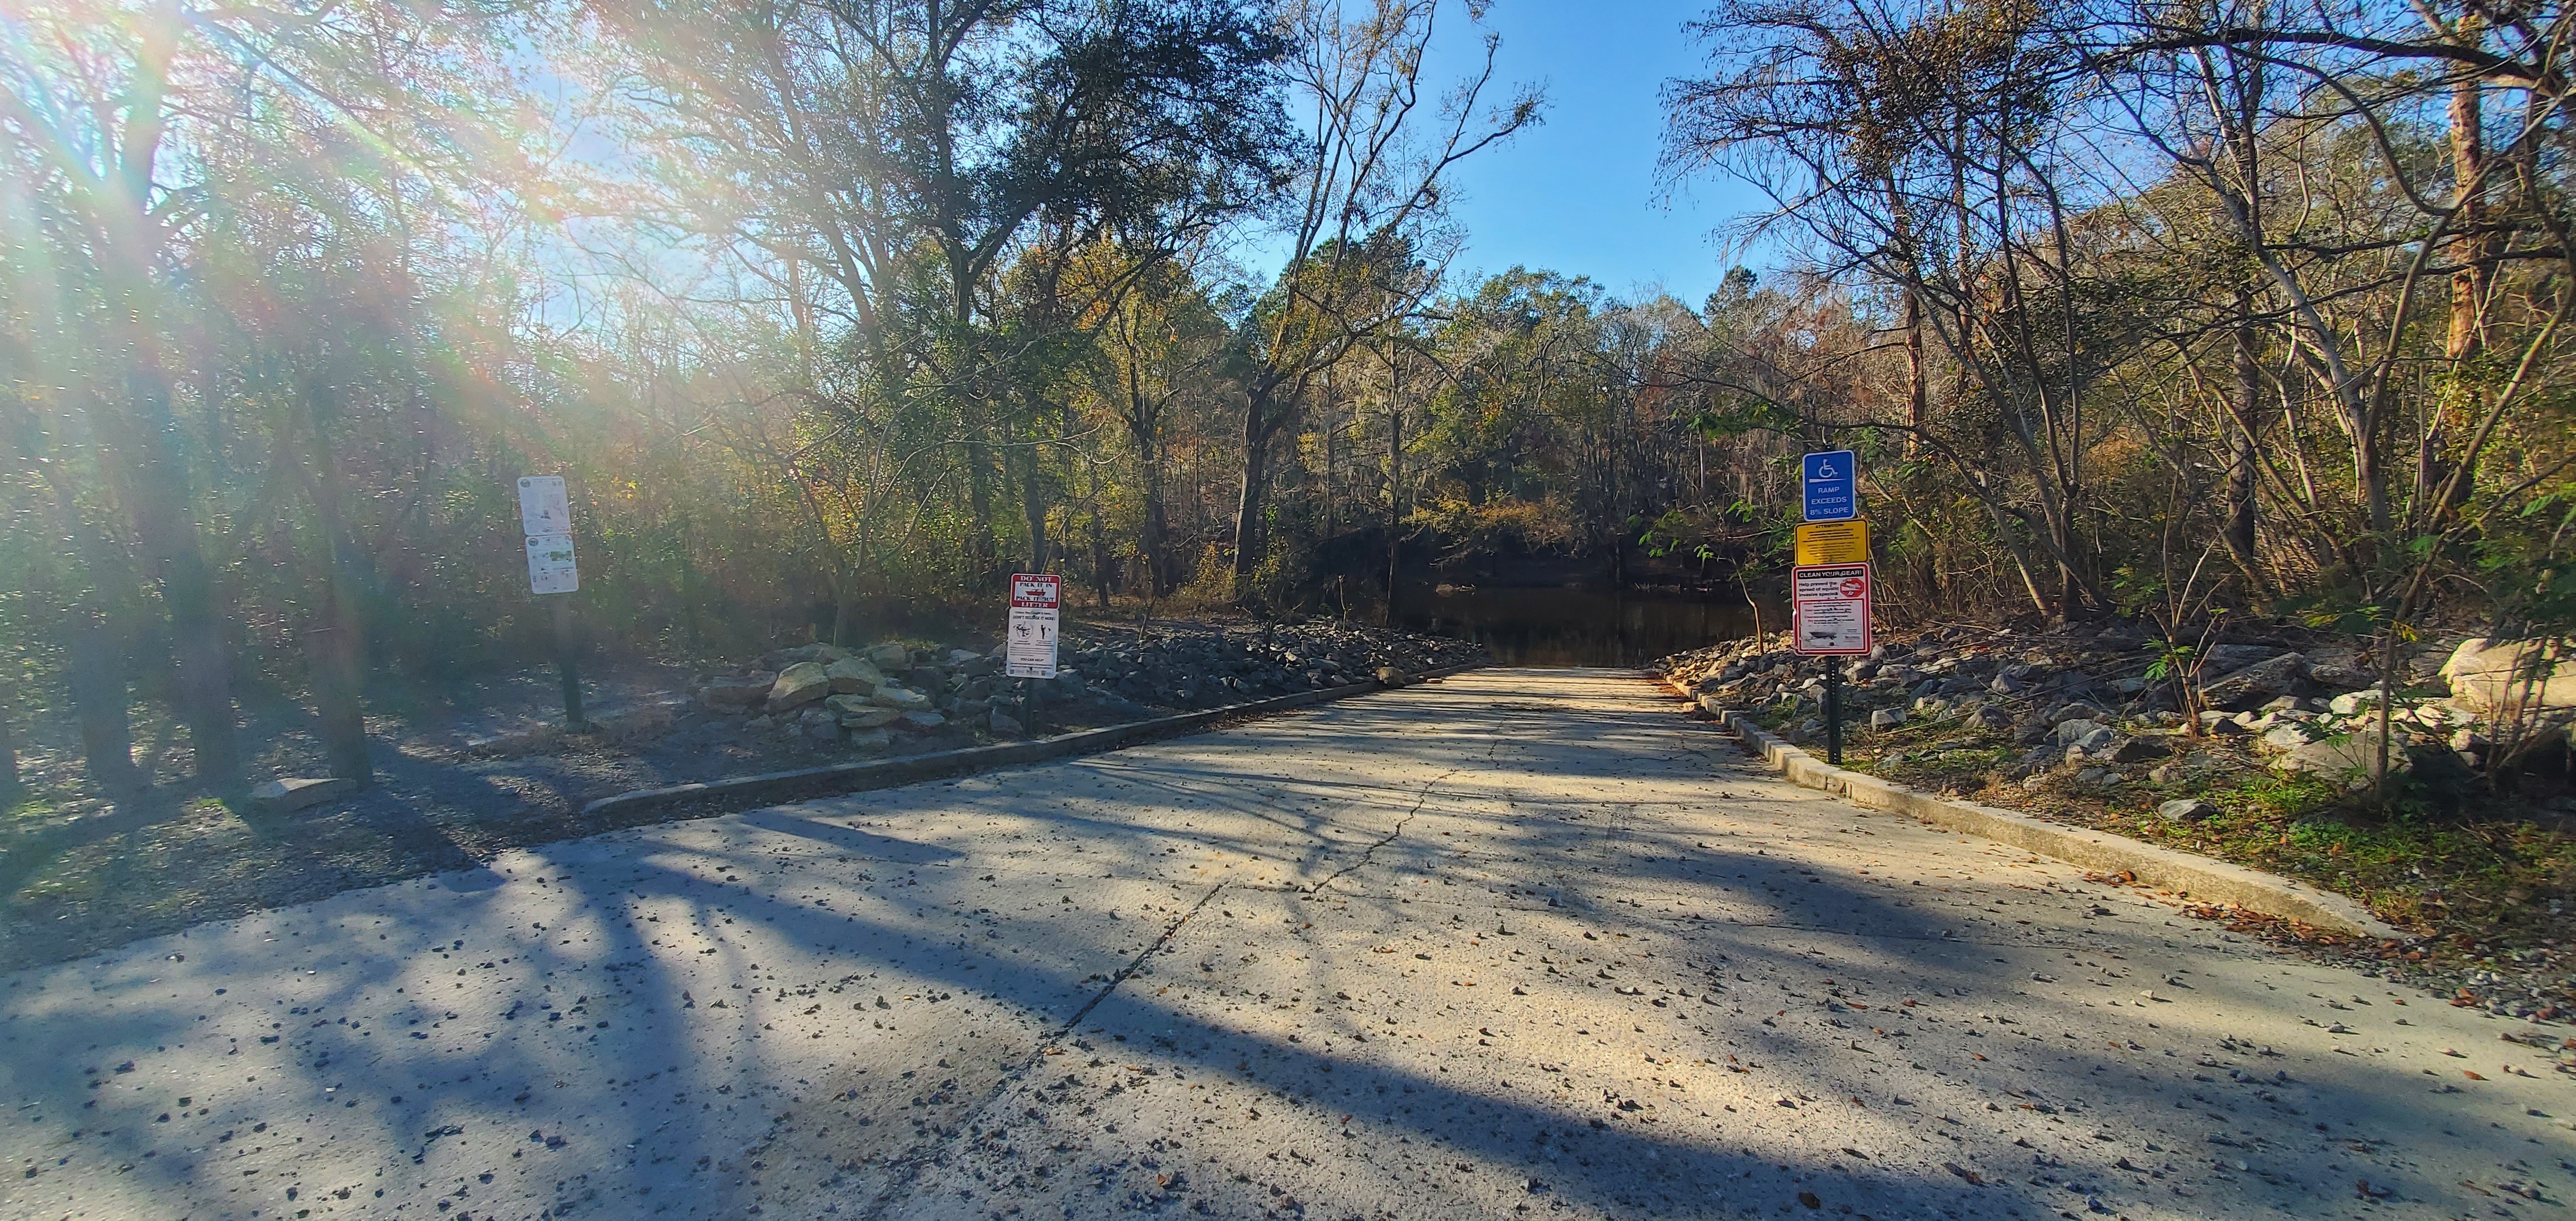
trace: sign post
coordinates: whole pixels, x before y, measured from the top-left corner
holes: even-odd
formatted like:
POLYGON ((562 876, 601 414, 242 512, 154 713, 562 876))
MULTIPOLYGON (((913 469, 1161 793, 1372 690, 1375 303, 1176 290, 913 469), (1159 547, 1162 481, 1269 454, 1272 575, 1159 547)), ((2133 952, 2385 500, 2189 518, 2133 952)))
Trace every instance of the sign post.
POLYGON ((1829 659, 1869 654, 1873 647, 1870 606, 1871 572, 1867 563, 1799 567, 1793 569, 1792 584, 1794 647, 1799 653, 1829 658, 1825 679, 1829 762, 1840 764, 1840 663, 1829 659))
POLYGON ((1842 763, 1841 705, 1842 665, 1836 658, 1867 654, 1873 650, 1868 524, 1859 518, 1856 454, 1849 449, 1805 454, 1802 469, 1802 524, 1797 528, 1792 585, 1792 644, 1797 653, 1826 657, 1825 694, 1828 763, 1842 763))
POLYGON ((1007 677, 1052 679, 1057 675, 1059 613, 1061 578, 1052 574, 1014 574, 1010 579, 1009 619, 1005 653, 1007 677))
POLYGON ((566 483, 562 476, 528 476, 517 481, 531 594, 555 597, 553 609, 558 665, 567 728, 576 731, 586 728, 577 665, 576 627, 569 595, 578 591, 579 582, 566 483))
MULTIPOLYGON (((1014 679, 1053 679, 1058 673, 1058 638, 1061 578, 1052 574, 1014 574, 1010 579, 1005 647, 1005 675, 1014 679)), ((1019 713, 1023 727, 1034 736, 1038 731, 1038 703, 1034 691, 1023 684, 1019 713)))

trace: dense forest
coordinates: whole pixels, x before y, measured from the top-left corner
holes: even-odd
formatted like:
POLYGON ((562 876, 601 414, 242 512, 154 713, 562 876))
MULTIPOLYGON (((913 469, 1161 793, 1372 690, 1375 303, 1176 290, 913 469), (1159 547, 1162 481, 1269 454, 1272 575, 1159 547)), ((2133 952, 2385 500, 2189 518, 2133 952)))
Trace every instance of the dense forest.
POLYGON ((541 656, 549 625, 527 592, 514 482, 527 473, 569 478, 589 631, 632 648, 704 653, 805 638, 854 644, 925 608, 986 608, 1012 570, 1063 572, 1083 605, 1229 607, 1256 616, 1372 613, 1406 568, 1552 558, 1614 585, 1655 574, 1748 590, 1784 564, 1797 453, 1823 444, 1861 449, 1889 619, 2145 617, 2183 655, 2217 623, 2276 616, 2397 641, 2447 619, 2550 634, 2576 616, 2563 554, 2576 513, 2565 332, 2573 294, 2565 13, 2505 6, 1729 0, 1701 21, 1706 73, 1668 85, 1667 174, 1741 179, 1772 201, 1734 236, 1768 257, 1704 301, 1618 299, 1571 268, 1457 275, 1456 170, 1545 120, 1545 98, 1483 67, 1451 80, 1426 76, 1427 49, 1478 31, 1484 7, 1415 0, 1038 0, 458 5, 0 2, 0 727, 66 703, 76 655, 112 658, 188 726, 201 779, 227 780, 237 697, 305 689, 316 638, 383 668, 430 672, 541 656))

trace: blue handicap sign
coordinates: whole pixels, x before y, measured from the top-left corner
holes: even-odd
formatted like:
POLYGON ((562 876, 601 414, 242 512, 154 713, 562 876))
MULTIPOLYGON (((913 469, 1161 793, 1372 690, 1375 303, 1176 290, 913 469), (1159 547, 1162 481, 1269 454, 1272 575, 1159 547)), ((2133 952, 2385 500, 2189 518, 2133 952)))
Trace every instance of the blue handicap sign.
POLYGON ((1855 454, 1849 450, 1805 454, 1803 467, 1804 521, 1842 521, 1858 518, 1855 454))

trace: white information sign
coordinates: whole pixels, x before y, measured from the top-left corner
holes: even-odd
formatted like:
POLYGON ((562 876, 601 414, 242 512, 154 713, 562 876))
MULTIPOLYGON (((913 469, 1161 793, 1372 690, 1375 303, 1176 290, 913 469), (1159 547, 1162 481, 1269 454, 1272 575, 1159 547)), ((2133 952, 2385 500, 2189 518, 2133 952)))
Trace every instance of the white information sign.
POLYGON ((528 476, 517 481, 531 592, 537 595, 566 594, 577 592, 579 584, 565 478, 558 476, 528 476))
POLYGON ((574 593, 580 588, 572 535, 559 533, 527 536, 525 542, 531 593, 541 595, 574 593))
POLYGON ((1874 645, 1871 621, 1871 569, 1867 563, 1797 567, 1792 570, 1793 644, 1797 653, 1812 655, 1860 655, 1869 653, 1874 645))
POLYGON ((1016 574, 1011 577, 1005 657, 1007 677, 1051 679, 1057 675, 1060 577, 1050 574, 1016 574))
POLYGON ((562 476, 521 477, 518 481, 519 502, 524 534, 530 536, 568 534, 572 530, 566 482, 562 476))

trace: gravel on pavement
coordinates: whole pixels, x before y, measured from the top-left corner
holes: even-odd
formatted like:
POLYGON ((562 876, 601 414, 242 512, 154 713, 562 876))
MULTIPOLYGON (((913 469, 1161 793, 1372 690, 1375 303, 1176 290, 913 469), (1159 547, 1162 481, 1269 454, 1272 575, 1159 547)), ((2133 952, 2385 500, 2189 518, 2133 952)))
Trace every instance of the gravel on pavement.
POLYGON ((1487 670, 1109 755, 502 852, 480 867, 275 909, 0 980, 0 1217, 1100 1217, 1137 1211, 1230 1217, 1534 1216, 2375 1217, 2548 1216, 2576 1193, 2576 1087, 2557 1071, 2554 1035, 2265 946, 2059 864, 1846 805, 1766 776, 1634 673, 1487 670))

